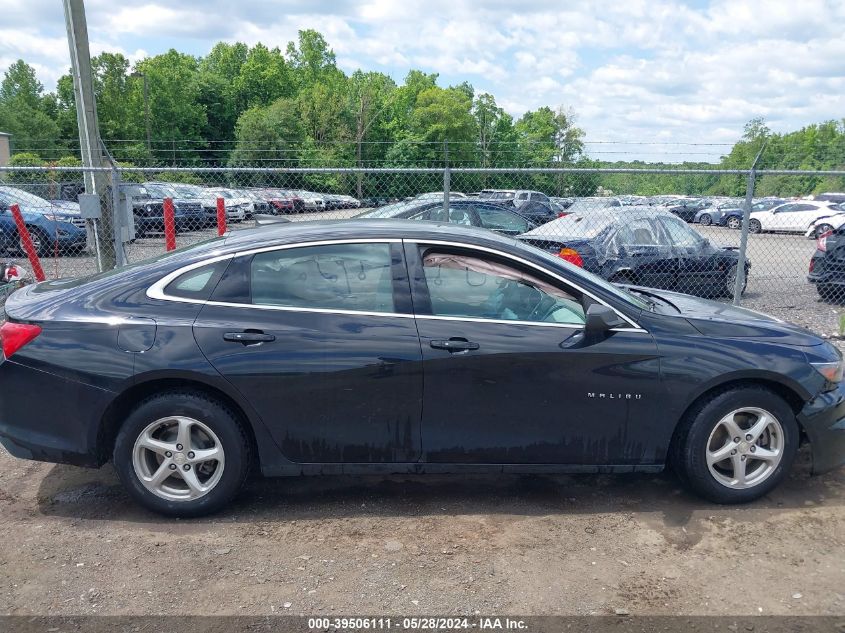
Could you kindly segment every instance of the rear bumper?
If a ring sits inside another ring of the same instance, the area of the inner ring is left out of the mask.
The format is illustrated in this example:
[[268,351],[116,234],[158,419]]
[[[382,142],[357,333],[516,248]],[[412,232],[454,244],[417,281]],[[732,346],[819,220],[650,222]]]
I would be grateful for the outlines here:
[[98,452],[99,421],[114,395],[108,391],[66,379],[7,360],[0,363],[0,443],[15,457],[40,461],[95,467],[100,466],[104,460]]
[[813,461],[813,474],[819,474],[845,465],[845,384],[841,383],[837,389],[829,392],[822,393],[804,406],[797,418],[810,440]]

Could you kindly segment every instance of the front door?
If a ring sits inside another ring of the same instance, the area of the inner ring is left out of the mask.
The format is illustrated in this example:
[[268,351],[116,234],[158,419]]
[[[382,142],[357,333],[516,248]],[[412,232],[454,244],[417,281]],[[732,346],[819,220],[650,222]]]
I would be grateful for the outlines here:
[[410,304],[407,276],[400,243],[376,242],[363,243],[338,243],[280,249],[235,257],[194,324],[196,342],[216,369],[246,397],[262,418],[284,455],[293,462],[391,463],[416,461],[420,453],[419,430],[422,394],[421,351]]
[[659,404],[659,365],[655,343],[647,332],[633,328],[621,329],[596,338],[584,334],[585,306],[594,301],[580,291],[482,250],[405,243],[424,362],[424,394],[422,436],[423,461],[439,463],[551,464],[623,464],[658,463],[666,449],[655,445],[653,429]]

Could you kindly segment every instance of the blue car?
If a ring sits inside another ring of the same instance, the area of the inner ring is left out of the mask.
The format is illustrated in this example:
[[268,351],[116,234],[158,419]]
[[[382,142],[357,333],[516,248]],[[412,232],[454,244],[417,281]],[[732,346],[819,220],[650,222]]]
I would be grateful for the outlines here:
[[0,245],[5,249],[16,249],[23,250],[15,221],[10,208],[16,203],[19,207],[37,253],[41,256],[48,256],[57,252],[66,253],[78,253],[86,248],[86,235],[85,222],[79,212],[57,206],[37,196],[18,188],[7,186],[0,186]]

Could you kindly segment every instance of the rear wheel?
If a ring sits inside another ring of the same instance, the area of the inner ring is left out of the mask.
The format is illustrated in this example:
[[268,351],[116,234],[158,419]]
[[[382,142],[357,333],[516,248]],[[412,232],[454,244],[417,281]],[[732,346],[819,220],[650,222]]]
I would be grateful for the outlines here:
[[733,216],[727,219],[727,226],[732,229],[737,230],[741,228],[742,220],[737,217]]
[[186,391],[174,391],[152,396],[137,406],[120,429],[115,444],[113,459],[118,475],[131,496],[143,506],[158,513],[180,517],[195,517],[215,512],[231,501],[241,488],[248,472],[250,457],[250,446],[246,434],[233,412],[215,400],[203,394]]
[[762,232],[762,226],[759,220],[755,219],[751,219],[749,222],[749,232],[754,234],[758,234]]
[[776,487],[786,476],[796,453],[799,437],[798,426],[793,412],[783,399],[764,387],[750,386],[728,389],[714,394],[702,400],[684,417],[673,441],[671,461],[686,485],[702,497],[717,503],[744,503],[760,498]]
[[708,226],[712,224],[712,217],[708,214],[704,214],[700,217],[700,221],[699,219],[701,225]]

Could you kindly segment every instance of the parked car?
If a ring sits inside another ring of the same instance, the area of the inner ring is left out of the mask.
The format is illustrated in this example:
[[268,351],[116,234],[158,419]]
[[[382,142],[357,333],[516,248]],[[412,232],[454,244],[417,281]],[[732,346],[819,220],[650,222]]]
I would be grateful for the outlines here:
[[393,205],[359,214],[356,218],[387,218],[432,221],[484,228],[507,235],[518,235],[534,228],[538,225],[522,215],[516,210],[503,205],[476,199],[459,199],[449,202],[448,216],[443,208],[443,202],[430,201],[421,203],[417,201],[413,204]]
[[19,237],[17,226],[11,212],[11,206],[17,203],[36,252],[41,256],[48,256],[57,253],[78,253],[86,249],[86,235],[85,222],[80,216],[78,208],[74,211],[54,205],[44,199],[16,187],[0,186],[0,248],[23,251],[23,244]]
[[[737,249],[716,247],[675,215],[646,206],[569,214],[526,233],[520,239],[561,257],[611,282],[672,290],[708,297],[733,295],[739,260]],[[750,264],[746,261],[746,281]]]
[[826,193],[818,194],[811,198],[815,201],[823,201],[835,203],[840,204],[845,204],[845,193],[837,192],[828,192]]
[[[742,204],[740,208],[728,211],[721,220],[719,224],[737,230],[741,228],[743,215]],[[758,211],[767,211],[788,201],[784,199],[780,198],[765,198],[753,202],[751,208],[751,212]]]
[[291,190],[279,189],[265,189],[258,192],[258,194],[267,204],[267,209],[262,212],[274,215],[297,213],[302,213],[305,209],[305,205],[304,200]]
[[326,201],[322,194],[304,190],[294,190],[293,193],[303,200],[304,211],[321,212],[326,210]]
[[822,299],[842,303],[845,299],[845,227],[840,226],[824,233],[817,238],[815,251],[810,260],[808,276],[808,281],[816,286],[819,295]]
[[519,207],[529,202],[538,202],[550,208],[550,200],[548,196],[542,192],[530,190],[483,189],[479,194],[479,198],[483,199],[501,201],[511,201],[515,207]]
[[821,217],[815,220],[810,226],[805,233],[805,237],[812,238],[818,238],[841,227],[845,224],[845,203],[831,205],[831,210],[836,212],[835,214]]
[[209,223],[201,201],[194,199],[183,190],[183,186],[165,182],[146,182],[141,185],[127,183],[122,190],[132,201],[136,237],[143,238],[150,233],[159,233],[164,231],[164,198],[171,198],[174,208],[175,227],[178,232],[204,229]]
[[686,198],[672,201],[663,208],[673,214],[687,222],[693,222],[698,212],[705,208],[709,207],[712,203],[707,199],[703,198]]
[[714,203],[710,206],[704,208],[697,212],[694,218],[693,223],[701,224],[705,226],[714,225],[724,225],[725,219],[729,214],[738,212],[741,218],[742,211],[741,204],[736,201],[728,200],[730,201],[719,201]]
[[639,288],[625,290],[543,251],[488,231],[418,222],[349,221],[295,222],[242,231],[107,274],[24,286],[9,297],[2,329],[0,441],[14,457],[97,467],[110,460],[130,497],[151,510],[185,518],[219,510],[235,497],[250,471],[272,476],[331,473],[658,472],[669,462],[693,491],[717,503],[749,502],[770,493],[788,474],[802,436],[808,438],[815,474],[845,463],[843,357],[834,345],[813,333],[758,313],[675,293]]
[[[416,196],[405,198],[406,201],[424,202],[429,201],[442,201],[446,194],[441,191],[439,192],[430,192],[419,194]],[[466,194],[459,191],[450,191],[450,200],[454,199],[467,198]]]
[[840,213],[839,207],[833,203],[802,200],[783,204],[766,211],[752,211],[749,218],[749,232],[754,233],[760,233],[764,231],[797,233],[803,234],[812,226],[820,220]]

